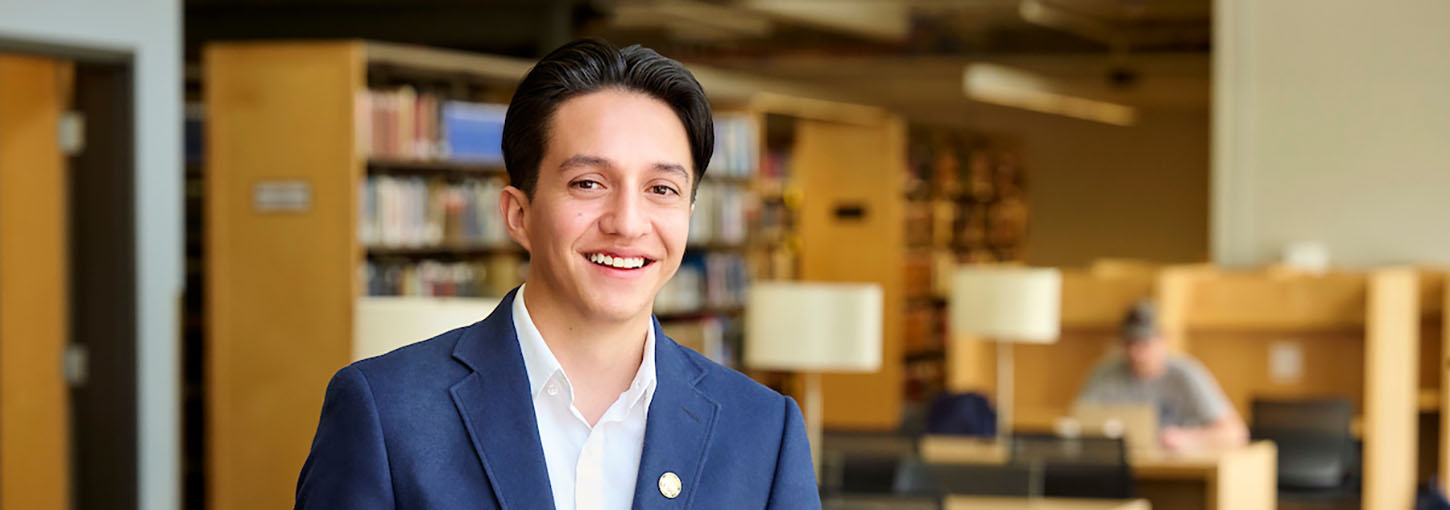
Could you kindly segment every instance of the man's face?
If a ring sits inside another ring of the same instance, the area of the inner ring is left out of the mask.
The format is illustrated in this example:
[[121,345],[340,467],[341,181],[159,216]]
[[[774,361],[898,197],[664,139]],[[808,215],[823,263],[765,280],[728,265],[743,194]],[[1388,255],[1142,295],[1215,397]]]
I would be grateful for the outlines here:
[[620,321],[648,314],[658,291],[678,269],[685,248],[691,211],[692,159],[685,129],[675,112],[666,103],[639,93],[616,90],[604,90],[574,97],[560,104],[552,117],[534,196],[524,207],[521,232],[511,227],[513,237],[530,250],[530,292],[539,284],[546,286],[554,301],[592,320]]
[[1166,346],[1160,336],[1146,339],[1126,342],[1125,347],[1126,356],[1131,369],[1136,377],[1145,380],[1154,380],[1161,376],[1164,371],[1166,354]]

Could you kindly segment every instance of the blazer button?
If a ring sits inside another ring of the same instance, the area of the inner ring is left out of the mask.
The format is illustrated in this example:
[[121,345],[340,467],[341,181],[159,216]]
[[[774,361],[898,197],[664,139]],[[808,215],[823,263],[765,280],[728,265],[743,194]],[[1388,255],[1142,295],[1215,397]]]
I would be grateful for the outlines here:
[[659,489],[662,495],[669,499],[674,499],[682,492],[682,483],[679,477],[674,472],[665,472],[659,479],[658,483]]

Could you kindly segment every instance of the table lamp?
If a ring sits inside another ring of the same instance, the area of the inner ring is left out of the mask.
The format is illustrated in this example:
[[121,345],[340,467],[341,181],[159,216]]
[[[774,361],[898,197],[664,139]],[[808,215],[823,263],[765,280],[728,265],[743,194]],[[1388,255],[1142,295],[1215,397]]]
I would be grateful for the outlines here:
[[819,473],[822,405],[820,374],[824,372],[873,372],[880,369],[882,362],[883,314],[884,301],[882,288],[876,284],[803,282],[797,281],[765,281],[752,283],[748,292],[745,317],[744,360],[748,368],[802,372],[805,385],[804,414],[813,457]]
[[997,342],[997,419],[999,435],[1006,435],[1011,425],[1013,365],[1011,343],[1047,344],[1056,342],[1060,332],[1061,274],[1055,269],[990,266],[958,266],[953,275],[950,291],[948,314],[951,336],[955,341],[985,339]]

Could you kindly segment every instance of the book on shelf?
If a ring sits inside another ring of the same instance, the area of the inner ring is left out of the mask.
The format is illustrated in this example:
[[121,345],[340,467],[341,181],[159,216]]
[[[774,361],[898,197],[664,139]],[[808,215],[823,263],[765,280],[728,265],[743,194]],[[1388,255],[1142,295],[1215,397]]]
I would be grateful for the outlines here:
[[775,149],[769,151],[761,162],[761,166],[758,176],[762,193],[774,196],[782,195],[791,175],[791,152],[786,149]]
[[726,366],[734,366],[737,358],[735,337],[739,336],[740,320],[715,316],[689,321],[676,321],[664,323],[661,326],[666,335],[681,345],[694,349],[714,361]]
[[428,92],[417,92],[411,85],[384,90],[367,90],[359,93],[356,100],[357,144],[364,157],[402,160],[437,161],[441,160],[487,163],[502,163],[501,134],[506,105],[453,100]]
[[714,116],[715,150],[706,175],[711,176],[734,178],[750,178],[759,158],[758,150],[759,130],[755,117],[746,114],[728,113],[719,113]]
[[465,102],[461,101],[446,101],[443,106],[441,114],[443,129],[444,158],[456,161],[462,161],[503,164],[503,158],[501,146],[502,132],[507,105]]
[[706,181],[700,185],[696,195],[694,212],[691,216],[688,243],[695,246],[711,244],[740,245],[747,240],[747,208],[751,201],[751,196],[748,191],[738,186],[723,185]]
[[749,275],[745,257],[734,253],[712,253],[706,254],[690,253],[685,255],[680,267],[673,278],[667,282],[656,297],[654,311],[661,314],[702,313],[712,310],[723,310],[743,306]]
[[360,189],[360,212],[359,243],[370,248],[408,248],[450,246],[481,247],[507,247],[511,242],[498,211],[498,199],[505,185],[503,179],[494,177],[451,179],[435,177],[374,175],[366,177]]
[[444,261],[431,259],[417,260],[368,260],[362,265],[360,277],[367,296],[474,297],[500,297],[522,281],[527,269],[527,263],[512,255],[495,255],[479,259]]

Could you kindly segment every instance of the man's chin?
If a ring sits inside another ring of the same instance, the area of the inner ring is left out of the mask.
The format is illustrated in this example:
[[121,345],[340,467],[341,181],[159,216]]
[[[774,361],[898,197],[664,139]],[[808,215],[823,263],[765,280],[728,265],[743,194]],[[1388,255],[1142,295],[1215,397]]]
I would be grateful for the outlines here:
[[636,319],[642,316],[648,316],[651,312],[649,303],[631,299],[628,303],[620,302],[602,303],[588,308],[596,320],[603,322],[625,322]]

